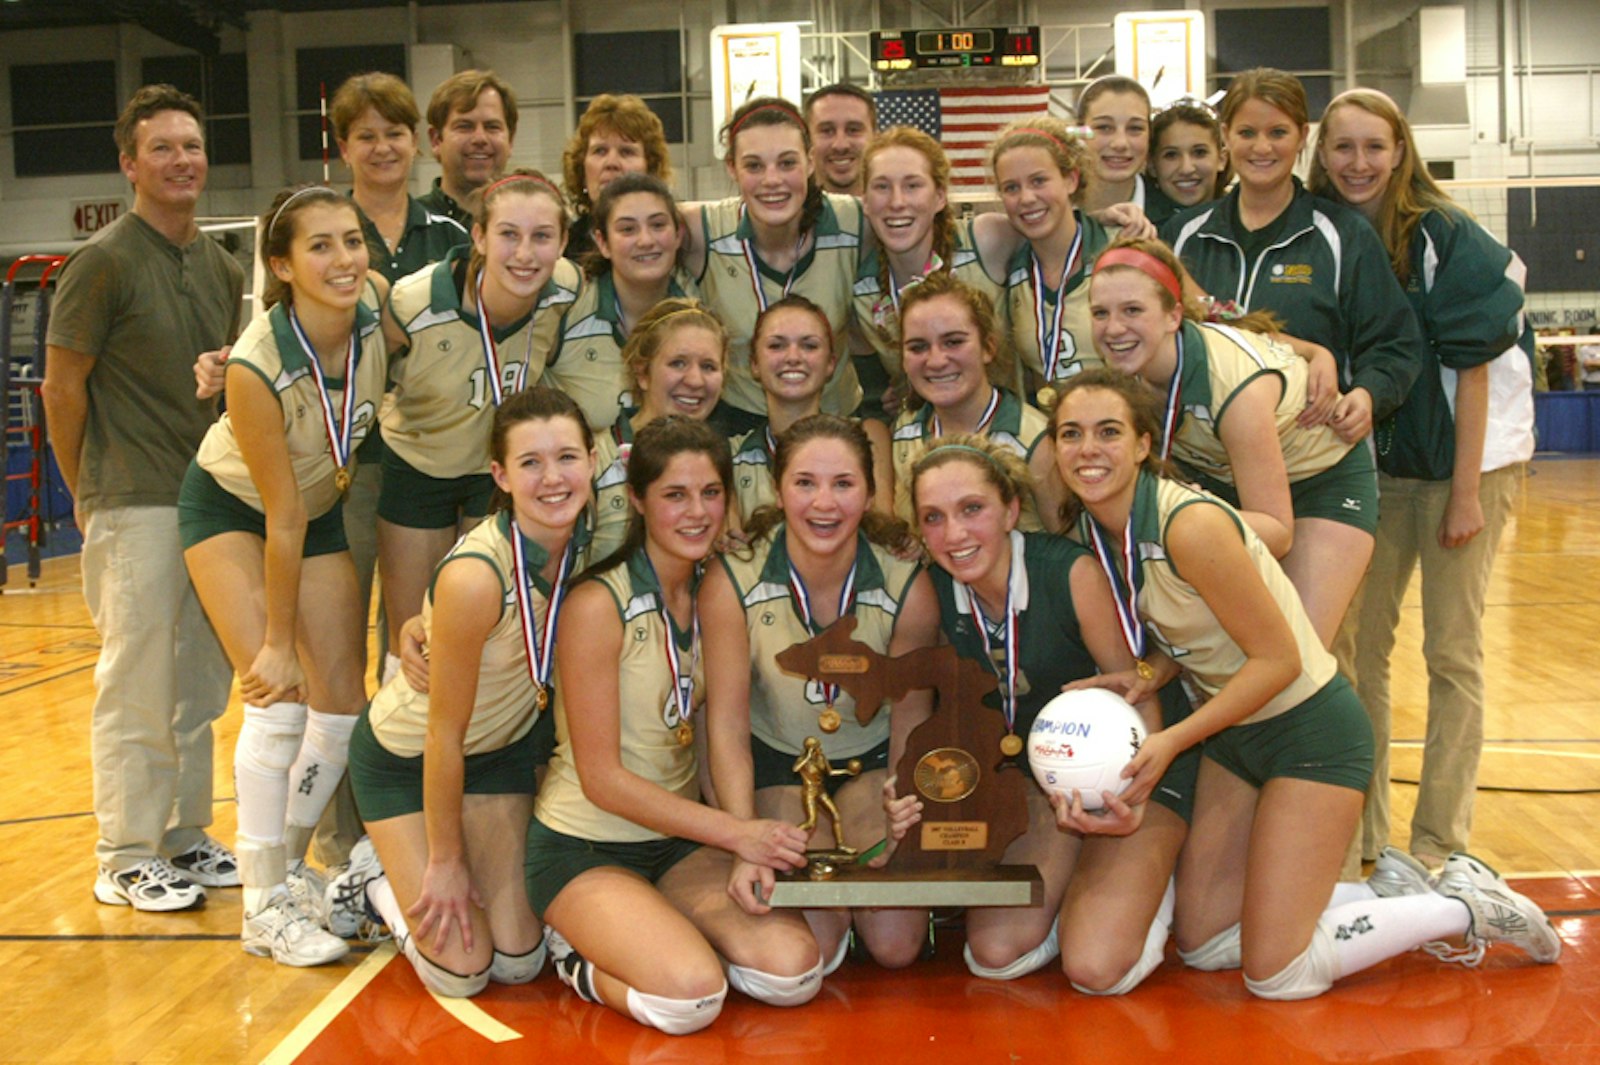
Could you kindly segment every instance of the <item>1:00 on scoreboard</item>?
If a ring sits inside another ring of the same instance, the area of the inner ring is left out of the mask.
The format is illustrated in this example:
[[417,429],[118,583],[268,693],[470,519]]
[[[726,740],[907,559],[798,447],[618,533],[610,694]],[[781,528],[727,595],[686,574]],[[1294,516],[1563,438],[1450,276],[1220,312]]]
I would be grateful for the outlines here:
[[870,40],[874,68],[880,71],[908,70],[918,68],[977,66],[1035,66],[1040,62],[1039,27],[1026,26],[917,31],[910,30],[872,32]]

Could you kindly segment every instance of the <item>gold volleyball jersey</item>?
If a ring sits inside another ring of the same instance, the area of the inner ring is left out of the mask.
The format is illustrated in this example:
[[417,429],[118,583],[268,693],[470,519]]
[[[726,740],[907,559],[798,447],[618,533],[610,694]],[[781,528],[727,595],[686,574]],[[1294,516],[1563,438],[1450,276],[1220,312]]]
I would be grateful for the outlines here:
[[773,467],[774,457],[769,425],[763,420],[763,424],[730,440],[732,455],[734,482],[734,499],[740,519],[746,524],[759,507],[777,504],[777,493]]
[[1210,505],[1222,508],[1238,529],[1256,569],[1294,633],[1302,661],[1301,675],[1240,725],[1267,720],[1299,705],[1320,690],[1336,673],[1336,663],[1317,636],[1297,592],[1263,543],[1227,504],[1206,493],[1141,472],[1136,492],[1133,520],[1143,578],[1138,595],[1138,611],[1152,640],[1181,666],[1208,696],[1215,695],[1245,664],[1246,656],[1224,629],[1197,591],[1179,574],[1168,558],[1165,543],[1171,520],[1187,505]]
[[[931,405],[924,404],[914,411],[903,411],[897,419],[891,435],[891,447],[895,481],[894,496],[896,516],[915,525],[911,494],[913,466],[935,443],[933,420],[934,411]],[[1015,452],[1026,462],[1048,431],[1049,417],[1008,390],[1000,390],[999,406],[983,435]],[[1019,518],[1019,530],[1026,532],[1041,531],[1043,527],[1031,496],[1026,500]]]
[[832,329],[833,350],[838,356],[836,369],[822,396],[822,411],[842,415],[852,414],[862,399],[860,385],[850,358],[848,337],[855,280],[861,254],[863,218],[860,205],[853,196],[824,193],[824,207],[812,233],[812,245],[789,274],[776,273],[758,262],[754,275],[746,251],[753,234],[739,196],[701,206],[703,232],[707,243],[706,264],[698,282],[701,295],[726,327],[731,342],[721,398],[742,411],[765,414],[765,395],[750,370],[750,347],[756,318],[764,304],[776,301],[788,292],[805,296],[824,310]]
[[622,416],[608,429],[595,431],[596,471],[593,486],[594,508],[593,535],[590,546],[590,556],[596,560],[604,559],[620,547],[624,541],[632,512],[627,495],[627,462],[633,440],[632,424],[628,417]]
[[[341,499],[322,405],[310,360],[294,332],[284,303],[279,303],[250,323],[230,350],[228,366],[243,365],[259,375],[277,396],[284,412],[284,429],[290,461],[309,518],[321,517]],[[343,364],[323,366],[324,382],[337,421],[342,417],[346,387],[356,388],[348,463],[354,474],[354,453],[373,427],[386,382],[388,360],[386,346],[376,312],[366,301],[377,298],[369,285],[362,302],[356,306],[355,329],[358,340],[358,356],[353,385],[343,379]],[[225,490],[257,511],[264,511],[263,502],[238,447],[230,414],[226,412],[208,431],[198,448],[197,461]]]
[[[664,641],[672,627],[662,610],[659,585],[642,549],[596,578],[613,596],[622,624],[622,648],[618,664],[620,749],[622,767],[676,795],[696,802],[699,798],[694,746],[681,745],[676,732],[680,723]],[[565,685],[558,676],[554,702],[557,745],[536,800],[535,814],[546,827],[578,838],[611,842],[638,842],[663,838],[661,834],[598,808],[585,797],[573,757],[563,696]],[[691,708],[704,702],[704,672],[696,649],[677,644],[685,682],[692,684]]]
[[[863,256],[854,288],[853,309],[860,333],[868,342],[893,380],[900,381],[904,377],[899,323],[896,302],[891,294],[883,291],[879,277],[882,248],[872,247]],[[973,218],[964,218],[956,223],[956,243],[949,268],[952,275],[984,294],[995,307],[997,335],[1006,336],[1008,329],[1008,306],[1005,282],[992,279],[985,270],[973,236]]]
[[[442,479],[489,472],[489,442],[495,407],[477,310],[462,305],[458,268],[470,249],[464,246],[452,249],[445,259],[397,281],[390,295],[391,312],[408,337],[408,351],[393,364],[393,401],[385,406],[381,418],[383,442],[403,460],[426,475]],[[518,380],[536,381],[555,342],[564,310],[576,300],[581,281],[576,267],[565,259],[559,260],[530,315],[494,333],[500,367],[500,387],[506,394],[516,389]]]
[[[516,585],[519,579],[511,544],[512,522],[510,510],[503,510],[462,536],[435,570],[434,583],[446,567],[457,559],[480,559],[492,567],[500,583],[502,594],[500,615],[484,641],[474,702],[463,741],[464,754],[472,755],[503,749],[528,734],[539,716],[524,638]],[[422,755],[428,724],[428,695],[414,691],[402,671],[380,689],[370,704],[369,721],[376,737],[388,751],[404,758]],[[524,540],[526,563],[534,573],[531,600],[537,641],[542,638],[551,587],[538,573],[550,559],[546,551],[534,541]],[[421,613],[425,634],[431,639],[433,627],[433,590],[431,585]],[[580,546],[572,568],[574,573],[585,564],[585,553]],[[580,529],[573,534],[579,538],[586,534]]]
[[1059,301],[1065,299],[1065,305],[1060,307],[1060,353],[1054,374],[1056,381],[1073,376],[1083,370],[1104,365],[1094,346],[1089,309],[1089,281],[1094,261],[1110,241],[1112,235],[1099,222],[1075,209],[1076,220],[1083,237],[1077,269],[1064,279],[1059,292],[1046,291],[1040,306],[1033,277],[1033,251],[1025,241],[1013,256],[1009,266],[1006,298],[1010,345],[1020,366],[1023,386],[1029,396],[1046,383],[1040,340],[1041,319],[1046,337],[1054,333]]
[[1234,484],[1231,459],[1218,434],[1221,421],[1237,393],[1264,373],[1276,376],[1282,386],[1274,418],[1291,484],[1321,473],[1339,462],[1351,448],[1327,425],[1304,430],[1295,422],[1306,403],[1308,369],[1305,361],[1285,346],[1262,334],[1242,331],[1224,324],[1197,324],[1186,320],[1182,327],[1184,363],[1178,398],[1184,411],[1172,445],[1172,457],[1198,471],[1229,484]]
[[[746,559],[730,553],[719,557],[744,608],[751,651],[750,719],[752,736],[778,751],[798,755],[807,737],[818,736],[829,759],[845,759],[862,754],[888,740],[889,714],[880,710],[865,727],[858,723],[854,698],[841,690],[833,704],[844,721],[838,731],[830,734],[819,729],[818,716],[827,706],[823,684],[788,674],[779,668],[774,657],[789,647],[809,640],[816,634],[804,624],[790,588],[786,530],[782,525],[752,546],[753,556]],[[853,638],[881,653],[887,654],[901,606],[920,567],[915,561],[903,561],[857,534],[854,617],[858,620]]]
[[[627,339],[611,273],[607,270],[586,282],[575,300],[566,307],[560,326],[559,338],[546,364],[541,382],[568,394],[579,404],[593,431],[609,428],[622,416],[623,408],[633,406],[632,382],[628,381],[621,353]],[[697,290],[686,272],[679,269],[670,277],[668,297],[694,296]]]

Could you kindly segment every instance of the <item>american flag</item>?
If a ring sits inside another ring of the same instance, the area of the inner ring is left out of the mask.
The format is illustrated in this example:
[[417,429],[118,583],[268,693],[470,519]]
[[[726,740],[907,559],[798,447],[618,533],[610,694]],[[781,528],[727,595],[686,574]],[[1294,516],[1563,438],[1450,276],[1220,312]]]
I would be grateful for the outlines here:
[[912,125],[943,143],[952,167],[952,184],[958,186],[988,185],[987,156],[997,131],[1011,121],[1048,114],[1049,86],[977,86],[903,91],[885,91],[877,94],[879,126]]

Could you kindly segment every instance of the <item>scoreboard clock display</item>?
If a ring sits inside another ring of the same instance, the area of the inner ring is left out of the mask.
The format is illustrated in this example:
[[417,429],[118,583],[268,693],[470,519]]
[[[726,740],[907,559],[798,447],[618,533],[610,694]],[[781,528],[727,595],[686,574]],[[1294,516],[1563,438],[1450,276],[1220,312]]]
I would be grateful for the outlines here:
[[968,67],[1032,67],[1041,63],[1039,26],[1014,26],[926,30],[881,31],[870,34],[873,68],[880,71]]

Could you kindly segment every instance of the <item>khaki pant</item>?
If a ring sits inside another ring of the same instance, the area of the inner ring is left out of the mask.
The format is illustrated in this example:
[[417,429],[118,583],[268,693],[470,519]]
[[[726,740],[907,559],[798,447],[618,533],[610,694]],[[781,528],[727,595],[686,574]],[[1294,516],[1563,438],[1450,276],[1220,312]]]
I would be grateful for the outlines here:
[[1479,489],[1486,527],[1467,544],[1451,550],[1440,546],[1437,533],[1449,499],[1450,482],[1395,478],[1380,473],[1380,517],[1374,553],[1363,589],[1352,607],[1341,639],[1354,638],[1354,669],[1351,678],[1372,720],[1376,745],[1374,769],[1363,816],[1362,855],[1371,861],[1389,841],[1390,662],[1402,601],[1415,568],[1421,563],[1423,650],[1429,681],[1426,731],[1419,793],[1411,827],[1410,852],[1436,865],[1452,851],[1467,849],[1483,734],[1484,702],[1482,623],[1486,590],[1498,545],[1520,481],[1521,465],[1484,473]]
[[116,872],[157,855],[174,856],[198,845],[213,817],[213,723],[226,709],[232,678],[231,668],[201,608],[184,566],[176,506],[106,508],[83,516],[82,580],[86,601],[103,646],[96,666],[90,742],[94,779],[94,807],[99,826],[96,858]]

